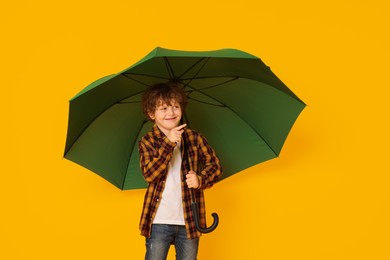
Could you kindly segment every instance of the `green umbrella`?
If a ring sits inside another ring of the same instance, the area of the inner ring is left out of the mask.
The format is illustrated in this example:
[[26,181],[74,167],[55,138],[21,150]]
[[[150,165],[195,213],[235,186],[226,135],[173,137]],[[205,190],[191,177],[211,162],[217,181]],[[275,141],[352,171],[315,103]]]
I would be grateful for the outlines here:
[[305,105],[259,58],[239,50],[229,49],[201,52],[181,51],[156,48],[137,63],[119,73],[102,78],[91,84],[70,100],[68,130],[64,157],[93,171],[122,190],[142,188],[147,186],[141,174],[139,164],[138,141],[152,127],[143,114],[140,102],[143,91],[152,84],[168,81],[175,81],[180,83],[187,93],[189,102],[183,118],[190,127],[205,135],[212,147],[216,150],[224,170],[224,179],[246,168],[278,156],[292,126]]

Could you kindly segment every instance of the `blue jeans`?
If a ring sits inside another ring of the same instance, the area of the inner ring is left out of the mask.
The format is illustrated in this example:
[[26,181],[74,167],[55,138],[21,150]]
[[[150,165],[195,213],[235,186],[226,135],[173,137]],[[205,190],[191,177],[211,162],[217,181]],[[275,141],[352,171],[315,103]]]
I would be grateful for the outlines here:
[[176,260],[197,260],[197,255],[199,242],[199,238],[188,240],[187,237],[185,226],[181,225],[152,224],[151,237],[146,239],[146,253],[145,260],[165,260],[168,254],[169,249],[171,244],[174,244],[176,251]]

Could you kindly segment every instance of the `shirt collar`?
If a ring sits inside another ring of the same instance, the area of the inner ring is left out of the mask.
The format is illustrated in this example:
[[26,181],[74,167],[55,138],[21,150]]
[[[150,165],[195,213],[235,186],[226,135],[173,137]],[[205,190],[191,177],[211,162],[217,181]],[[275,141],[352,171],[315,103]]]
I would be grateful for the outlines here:
[[154,124],[153,127],[153,134],[158,138],[163,138],[164,136],[163,132],[161,131],[157,125],[158,124]]

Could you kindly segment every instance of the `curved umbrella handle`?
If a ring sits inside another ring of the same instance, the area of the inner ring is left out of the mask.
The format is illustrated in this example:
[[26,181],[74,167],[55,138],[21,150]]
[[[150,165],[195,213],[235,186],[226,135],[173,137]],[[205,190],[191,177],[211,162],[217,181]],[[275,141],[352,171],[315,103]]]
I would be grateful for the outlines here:
[[199,221],[198,206],[196,202],[192,202],[191,205],[192,210],[194,219],[195,221],[195,226],[198,231],[202,233],[209,233],[216,229],[216,226],[217,228],[219,222],[219,218],[217,213],[212,213],[213,219],[213,223],[210,227],[206,228],[204,228],[200,227]]
[[[217,213],[212,213],[213,218],[214,220],[212,225],[208,228],[203,228],[200,226],[199,219],[198,206],[196,200],[196,196],[193,188],[190,188],[191,207],[195,224],[195,227],[199,232],[204,233],[209,233],[213,231],[218,226],[219,220]],[[190,158],[191,158],[188,153],[188,150],[186,145],[185,138],[183,138],[183,143],[185,148],[185,154],[188,164],[188,172],[191,168],[191,162]]]

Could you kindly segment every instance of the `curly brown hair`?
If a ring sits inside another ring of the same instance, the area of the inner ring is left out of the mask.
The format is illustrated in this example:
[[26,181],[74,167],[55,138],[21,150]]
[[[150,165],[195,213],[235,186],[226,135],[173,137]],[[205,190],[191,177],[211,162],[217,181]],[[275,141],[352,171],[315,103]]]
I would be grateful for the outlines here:
[[174,82],[167,82],[165,83],[158,83],[151,86],[145,91],[142,97],[142,105],[143,111],[147,118],[151,120],[149,114],[153,114],[160,102],[167,103],[165,104],[171,105],[171,101],[174,100],[179,103],[183,113],[187,104],[187,98],[186,94],[184,90],[178,83]]

